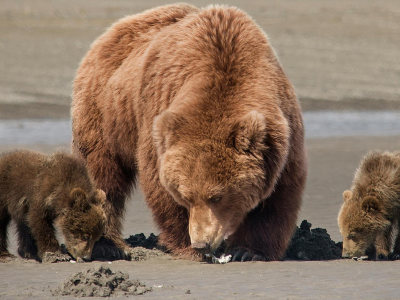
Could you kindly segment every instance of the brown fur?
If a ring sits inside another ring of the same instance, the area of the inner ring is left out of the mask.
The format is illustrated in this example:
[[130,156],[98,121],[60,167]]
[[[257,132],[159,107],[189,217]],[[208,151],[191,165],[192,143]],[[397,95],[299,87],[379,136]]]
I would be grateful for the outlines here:
[[392,234],[398,232],[399,228],[400,206],[400,153],[396,152],[392,153],[375,151],[368,154],[363,158],[355,175],[351,189],[343,192],[344,203],[343,203],[338,216],[338,222],[343,239],[343,257],[357,257],[373,253],[376,249],[376,255],[382,255],[387,256],[392,249],[396,253],[400,253],[400,240],[398,234],[393,245],[392,241]]
[[84,162],[72,156],[60,152],[50,156],[30,151],[16,151],[0,155],[0,257],[10,256],[7,247],[7,227],[10,221],[14,220],[17,226],[19,247],[17,252],[24,258],[34,258],[41,261],[45,252],[60,253],[60,247],[55,235],[54,224],[58,227],[65,239],[66,246],[70,254],[76,259],[90,259],[92,249],[95,241],[99,239],[105,228],[105,214],[102,206],[105,201],[105,192],[95,189],[88,175]]
[[230,248],[244,249],[270,260],[279,259],[284,253],[294,228],[306,178],[306,161],[303,140],[303,127],[301,113],[295,94],[263,32],[245,13],[235,8],[223,6],[212,6],[201,10],[187,4],[176,4],[157,8],[120,20],[96,40],[82,62],[75,79],[72,108],[73,130],[73,150],[84,158],[99,187],[106,191],[110,209],[106,236],[118,246],[124,248],[120,232],[125,199],[137,175],[149,206],[161,231],[161,242],[177,255],[195,257],[194,248],[213,250],[225,239]]

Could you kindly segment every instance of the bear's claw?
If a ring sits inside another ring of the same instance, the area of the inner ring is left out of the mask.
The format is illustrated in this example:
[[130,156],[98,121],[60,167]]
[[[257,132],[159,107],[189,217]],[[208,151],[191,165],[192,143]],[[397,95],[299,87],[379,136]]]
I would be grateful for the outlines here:
[[391,260],[400,260],[400,254],[392,252],[390,254],[389,252],[388,259]]
[[111,260],[109,261],[118,260],[130,260],[130,254],[125,251],[114,246],[109,246],[104,245],[96,247],[95,251],[93,250],[91,259],[94,260],[101,260],[99,261],[106,260]]
[[95,244],[94,249],[93,247],[92,253],[91,260],[107,261],[122,260],[131,260],[131,256],[129,252],[124,250],[125,249],[121,249],[114,245],[114,243],[108,240],[103,237],[101,237]]
[[253,252],[253,251],[241,248],[236,248],[229,252],[232,256],[232,262],[237,261],[243,262],[248,261],[266,261],[267,259],[262,254]]

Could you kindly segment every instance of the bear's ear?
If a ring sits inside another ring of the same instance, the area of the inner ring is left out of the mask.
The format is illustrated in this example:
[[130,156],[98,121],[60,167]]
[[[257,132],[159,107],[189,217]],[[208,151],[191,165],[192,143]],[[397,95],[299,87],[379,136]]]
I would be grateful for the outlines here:
[[378,199],[374,196],[366,196],[362,201],[361,206],[363,211],[364,211],[367,213],[373,213],[380,212],[381,208],[381,205]]
[[352,198],[353,193],[349,190],[345,190],[343,193],[343,198],[344,202],[346,202]]
[[83,205],[81,204],[87,203],[86,199],[87,199],[86,193],[80,188],[74,188],[70,193],[69,206],[71,207],[77,204],[78,204],[81,206]]
[[155,143],[158,154],[159,155],[163,154],[167,148],[171,146],[175,141],[174,136],[174,132],[176,132],[178,128],[185,124],[185,120],[181,117],[175,113],[169,110],[166,110],[155,118],[153,124],[153,129],[152,133],[154,142]]
[[99,189],[97,189],[95,193],[95,197],[93,198],[91,202],[95,205],[102,206],[105,204],[106,200],[106,194],[103,190]]
[[257,147],[261,143],[262,143],[266,136],[266,121],[264,116],[260,113],[256,111],[251,111],[239,120],[233,127],[233,136],[232,134],[233,142],[233,147],[240,151],[247,151]]

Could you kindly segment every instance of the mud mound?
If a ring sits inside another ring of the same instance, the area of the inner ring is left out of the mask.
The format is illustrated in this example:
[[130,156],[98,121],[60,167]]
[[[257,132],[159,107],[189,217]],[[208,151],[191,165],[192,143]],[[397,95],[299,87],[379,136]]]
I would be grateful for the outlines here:
[[323,260],[340,259],[342,250],[342,242],[336,243],[332,241],[326,229],[319,228],[311,229],[312,224],[303,219],[300,227],[297,227],[285,255],[284,260]]
[[63,296],[86,297],[104,297],[130,295],[141,295],[152,290],[152,287],[148,288],[137,280],[129,280],[129,275],[118,271],[114,273],[108,268],[100,267],[88,269],[82,272],[79,272],[73,275],[64,282],[62,286],[51,292],[53,296]]

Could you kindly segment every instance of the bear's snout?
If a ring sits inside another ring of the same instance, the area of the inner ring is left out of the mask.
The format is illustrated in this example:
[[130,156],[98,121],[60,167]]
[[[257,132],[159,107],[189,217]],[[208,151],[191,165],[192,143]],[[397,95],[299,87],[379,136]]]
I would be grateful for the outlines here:
[[195,242],[191,244],[191,247],[197,251],[203,253],[211,253],[211,247],[209,243],[205,242]]
[[342,258],[351,258],[351,256],[347,251],[343,251],[342,254]]
[[189,228],[189,232],[191,243],[191,247],[203,253],[211,253],[217,249],[223,241],[224,237],[224,232],[223,227],[219,221],[213,213],[210,208],[205,205],[201,205],[197,206],[190,207]]

